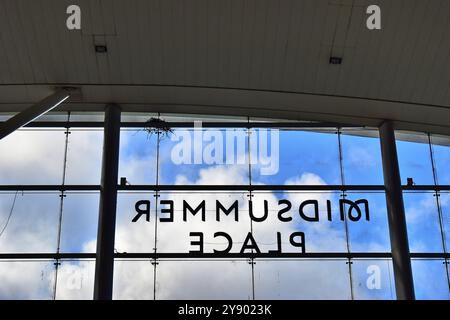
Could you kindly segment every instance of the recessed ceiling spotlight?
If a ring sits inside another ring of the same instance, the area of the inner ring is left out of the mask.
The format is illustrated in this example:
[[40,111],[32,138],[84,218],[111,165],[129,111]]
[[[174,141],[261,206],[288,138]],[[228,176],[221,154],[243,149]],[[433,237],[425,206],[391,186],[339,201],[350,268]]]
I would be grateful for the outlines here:
[[95,52],[100,53],[106,53],[107,51],[107,46],[105,45],[95,45]]
[[342,57],[331,56],[329,60],[330,65],[331,64],[338,65],[342,64]]

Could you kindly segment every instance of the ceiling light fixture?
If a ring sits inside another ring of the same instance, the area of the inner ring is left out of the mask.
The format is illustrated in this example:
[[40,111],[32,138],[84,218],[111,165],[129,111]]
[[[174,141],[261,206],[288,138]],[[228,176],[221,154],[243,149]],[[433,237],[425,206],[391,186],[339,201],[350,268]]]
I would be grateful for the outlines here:
[[106,53],[107,51],[107,46],[105,45],[95,45],[95,51],[98,53]]
[[338,65],[342,64],[342,57],[331,56],[329,60],[330,65],[331,64]]

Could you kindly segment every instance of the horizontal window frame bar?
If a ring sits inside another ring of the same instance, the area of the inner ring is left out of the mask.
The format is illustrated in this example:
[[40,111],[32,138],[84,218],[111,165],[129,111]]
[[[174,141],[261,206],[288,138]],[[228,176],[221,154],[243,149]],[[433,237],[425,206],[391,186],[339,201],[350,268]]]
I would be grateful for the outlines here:
[[405,191],[450,191],[450,185],[418,185],[410,186],[404,185],[406,186],[402,186],[402,190]]
[[[385,185],[124,185],[117,185],[118,191],[381,191],[385,191]],[[101,191],[101,185],[0,185],[0,191],[89,191]],[[402,186],[403,191],[450,191],[450,185],[416,185],[414,186]]]
[[[330,122],[307,123],[299,122],[234,122],[230,121],[214,122],[206,121],[201,123],[203,128],[274,128],[272,129],[281,128],[300,128],[331,128],[335,129],[342,128],[366,128],[366,126],[346,124],[342,124]],[[29,128],[104,128],[104,122],[100,121],[75,121],[71,122],[63,121],[37,121],[28,124],[24,127]],[[161,128],[195,128],[195,121],[185,122],[142,122],[138,122],[121,122],[121,128],[140,128],[144,127]],[[1,126],[4,122],[0,122]]]
[[118,185],[118,191],[350,191],[354,190],[363,191],[384,191],[386,187],[379,185],[354,185],[350,186],[336,185],[132,185],[122,186]]
[[60,191],[58,192],[67,191],[101,191],[101,185],[0,185],[0,191]]
[[[201,254],[197,253],[156,253],[152,252],[146,253],[116,253],[114,255],[114,259],[235,259],[240,258],[255,259],[276,258],[321,259],[373,259],[392,258],[391,252],[328,252],[306,253],[226,253],[205,253]],[[96,253],[0,253],[0,260],[41,260],[52,259],[56,260],[73,259],[92,259],[96,258]],[[450,259],[450,253],[410,253],[410,259]]]

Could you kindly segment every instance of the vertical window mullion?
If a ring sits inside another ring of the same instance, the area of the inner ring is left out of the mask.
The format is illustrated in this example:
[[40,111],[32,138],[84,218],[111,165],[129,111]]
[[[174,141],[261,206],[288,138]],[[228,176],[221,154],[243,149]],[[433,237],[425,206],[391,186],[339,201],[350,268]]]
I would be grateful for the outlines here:
[[[67,124],[65,132],[64,131],[65,137],[64,151],[63,164],[62,178],[61,185],[63,186],[65,185],[66,177],[67,163],[68,149],[70,129],[70,112],[68,112],[67,119]],[[59,216],[58,220],[57,243],[57,248],[56,253],[59,254],[61,245],[61,233],[63,217],[64,205],[65,191],[61,189],[60,196]],[[58,279],[58,274],[60,262],[58,258],[56,258],[54,263],[55,267],[55,273],[53,291],[53,300],[56,300],[57,285]]]
[[[339,154],[338,158],[340,171],[341,185],[345,186],[345,179],[343,159],[342,144],[341,137],[342,131],[341,133],[341,128],[337,128],[338,146],[338,150]],[[351,300],[354,300],[353,276],[352,273],[352,263],[353,263],[350,257],[347,262],[348,267],[349,277],[350,290]],[[347,216],[345,213],[344,215],[345,236],[347,253],[351,251],[349,239],[349,232]],[[345,199],[347,195],[343,189],[341,195],[341,199]],[[345,202],[344,207],[345,209]]]
[[[444,216],[443,218],[442,208],[440,200],[440,192],[436,189],[434,192],[434,196],[436,200],[437,210],[438,212],[439,226],[441,234],[442,244],[443,251],[446,256],[447,252],[447,247],[445,229]],[[435,161],[434,152],[431,135],[432,134],[428,133],[428,142],[430,154],[433,176],[433,180],[435,187],[439,185],[436,165]],[[445,258],[444,263],[446,270],[447,279],[449,290],[450,292],[450,281],[449,264],[447,258]]]
[[[155,200],[155,214],[154,245],[154,252],[155,256],[152,261],[153,269],[153,300],[156,300],[157,276],[157,267],[158,263],[157,258],[157,246],[158,234],[157,236],[158,228],[158,199],[160,195],[158,190],[155,190],[154,196]],[[155,183],[157,187],[159,185],[160,153],[161,129],[158,127],[157,134],[156,167],[156,179]],[[161,120],[160,115],[158,112],[158,120]]]
[[[249,186],[252,186],[252,165],[251,167],[252,162],[251,153],[252,153],[251,146],[252,145],[251,140],[252,134],[252,130],[249,125],[247,129],[247,145],[248,143],[247,150],[248,172],[248,180]],[[251,282],[252,296],[252,300],[255,300],[255,262],[253,257],[251,257],[249,262],[251,266]],[[250,221],[250,232],[253,237],[253,222],[251,218]],[[253,193],[252,195],[252,190],[249,190],[249,200],[252,201]],[[250,117],[248,117],[248,123],[250,123]],[[253,254],[253,250],[252,248],[252,252]]]

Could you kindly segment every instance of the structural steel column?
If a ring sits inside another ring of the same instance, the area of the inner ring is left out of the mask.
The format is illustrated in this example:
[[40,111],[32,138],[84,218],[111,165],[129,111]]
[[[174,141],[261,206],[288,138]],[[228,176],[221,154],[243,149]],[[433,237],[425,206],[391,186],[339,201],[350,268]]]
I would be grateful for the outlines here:
[[400,175],[393,124],[391,121],[386,121],[379,127],[382,156],[384,178],[388,216],[389,229],[391,245],[397,300],[414,300],[415,297],[409,248],[403,198]]
[[119,156],[120,126],[121,112],[119,106],[115,105],[108,105],[105,111],[104,138],[102,168],[101,188],[97,240],[96,263],[94,289],[94,300],[112,300],[114,256],[114,249],[117,199],[118,172]]

